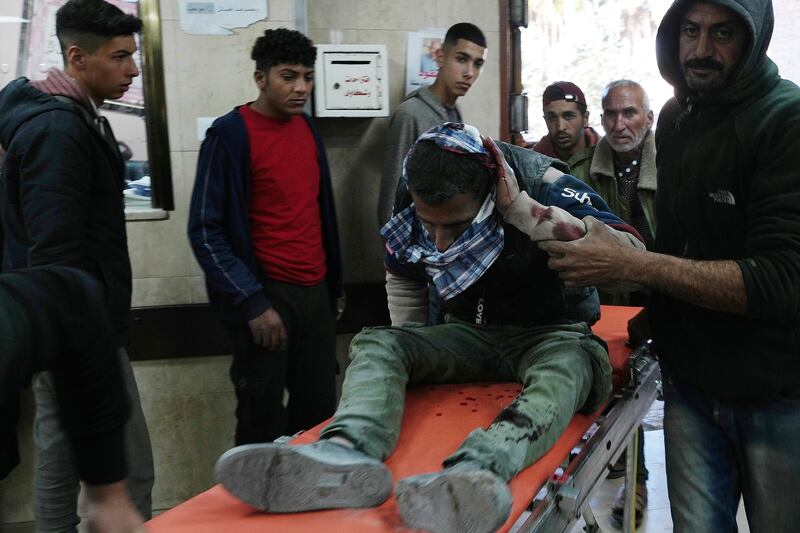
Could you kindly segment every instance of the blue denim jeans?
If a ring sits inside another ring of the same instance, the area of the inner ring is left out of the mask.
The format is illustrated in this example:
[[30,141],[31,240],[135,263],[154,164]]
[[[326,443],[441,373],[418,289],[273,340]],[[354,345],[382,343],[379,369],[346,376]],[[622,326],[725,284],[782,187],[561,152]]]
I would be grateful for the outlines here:
[[778,533],[796,531],[800,522],[800,398],[777,397],[768,401],[721,401],[673,379],[664,379],[665,403],[664,427],[667,477],[674,531],[678,533],[723,533],[737,531],[736,516],[739,500],[742,495],[751,533]]

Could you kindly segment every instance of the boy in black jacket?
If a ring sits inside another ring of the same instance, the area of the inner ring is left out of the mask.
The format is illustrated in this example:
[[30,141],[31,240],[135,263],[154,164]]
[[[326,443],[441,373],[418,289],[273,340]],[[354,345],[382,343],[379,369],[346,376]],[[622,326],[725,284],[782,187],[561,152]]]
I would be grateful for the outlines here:
[[[140,72],[132,59],[137,47],[134,34],[141,30],[142,21],[101,0],[69,0],[56,13],[56,30],[64,59],[64,69],[51,69],[44,80],[32,81],[20,77],[0,91],[0,144],[7,151],[0,179],[3,244],[2,272],[40,266],[64,265],[82,269],[102,284],[106,311],[111,327],[111,343],[121,364],[133,410],[126,432],[130,468],[129,489],[140,513],[148,519],[151,512],[151,492],[154,476],[150,441],[135,382],[125,348],[129,340],[129,314],[131,295],[131,269],[127,246],[123,199],[124,164],[109,124],[97,111],[106,99],[120,99]],[[47,371],[33,376],[37,431],[34,436],[37,452],[34,498],[38,531],[74,531],[80,521],[77,514],[78,476],[69,454],[69,443],[62,427],[53,378]]]

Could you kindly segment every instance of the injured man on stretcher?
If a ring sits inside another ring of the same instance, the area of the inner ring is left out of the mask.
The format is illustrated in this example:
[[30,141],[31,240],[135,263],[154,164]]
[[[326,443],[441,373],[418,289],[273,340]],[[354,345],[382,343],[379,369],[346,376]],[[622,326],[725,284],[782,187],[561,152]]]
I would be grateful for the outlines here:
[[[366,329],[353,338],[341,399],[333,419],[315,443],[304,445],[270,443],[239,446],[221,455],[216,468],[217,480],[236,497],[266,512],[283,513],[322,509],[378,506],[389,497],[394,483],[384,462],[397,443],[407,385],[515,381],[524,384],[521,393],[487,428],[476,428],[438,471],[397,480],[394,495],[406,526],[438,532],[487,532],[496,530],[507,518],[512,502],[507,482],[551,448],[577,411],[592,412],[606,401],[611,390],[611,369],[604,341],[593,335],[585,321],[600,313],[591,291],[583,291],[587,302],[565,299],[565,287],[536,243],[543,240],[574,240],[586,236],[615,242],[622,247],[644,247],[635,230],[611,212],[601,197],[578,179],[556,170],[548,157],[484,137],[472,126],[448,122],[421,135],[406,157],[394,215],[381,231],[386,243],[387,290],[392,326]],[[427,327],[429,286],[434,286],[443,324]]]

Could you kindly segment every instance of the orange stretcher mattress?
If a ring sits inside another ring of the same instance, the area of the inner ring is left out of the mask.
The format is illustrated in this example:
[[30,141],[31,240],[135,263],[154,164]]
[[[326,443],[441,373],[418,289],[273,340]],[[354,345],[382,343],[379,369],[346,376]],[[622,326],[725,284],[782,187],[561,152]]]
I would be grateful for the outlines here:
[[[386,461],[395,481],[404,477],[440,469],[442,460],[454,451],[473,428],[489,425],[501,409],[511,402],[521,388],[517,383],[422,386],[409,390],[398,444],[394,452]],[[147,530],[153,533],[277,532],[308,533],[334,533],[405,532],[412,531],[403,526],[393,496],[377,508],[330,510],[291,514],[266,514],[240,502],[218,485],[147,522]],[[576,415],[564,433],[549,452],[509,482],[514,500],[510,517],[500,531],[505,532],[509,529],[598,416],[602,409],[592,415]],[[603,306],[601,320],[593,328],[594,332],[608,343],[611,361],[616,375],[620,377],[627,372],[627,322],[640,309],[629,307]],[[292,444],[301,444],[315,441],[328,420],[291,440]]]

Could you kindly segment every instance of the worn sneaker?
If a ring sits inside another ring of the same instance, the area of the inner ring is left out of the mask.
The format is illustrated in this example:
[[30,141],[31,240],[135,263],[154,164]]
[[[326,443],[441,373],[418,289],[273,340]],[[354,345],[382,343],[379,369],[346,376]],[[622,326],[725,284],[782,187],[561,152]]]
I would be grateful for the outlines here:
[[392,489],[391,474],[385,465],[361,452],[326,440],[322,440],[308,445],[292,445],[271,443],[243,445],[230,449],[217,460],[214,477],[235,497],[261,510],[276,513],[284,513],[336,508],[356,508],[377,506],[387,499]]
[[616,479],[624,477],[626,473],[626,467],[627,463],[626,456],[626,451],[628,450],[623,450],[622,454],[614,464],[608,468],[608,473],[605,479]]
[[[639,528],[643,520],[644,513],[646,509],[648,501],[648,492],[646,482],[641,482],[637,481],[636,485],[635,504],[634,508],[635,512],[634,519],[636,528]],[[624,513],[627,497],[626,487],[624,485],[619,488],[616,499],[611,508],[611,513],[609,516],[611,523],[619,529],[623,529]]]
[[398,506],[405,525],[412,528],[424,529],[436,533],[488,533],[496,531],[508,518],[511,506],[511,496],[507,484],[493,472],[485,469],[471,469],[460,467],[458,464],[438,472],[404,478],[398,482],[395,492]]

